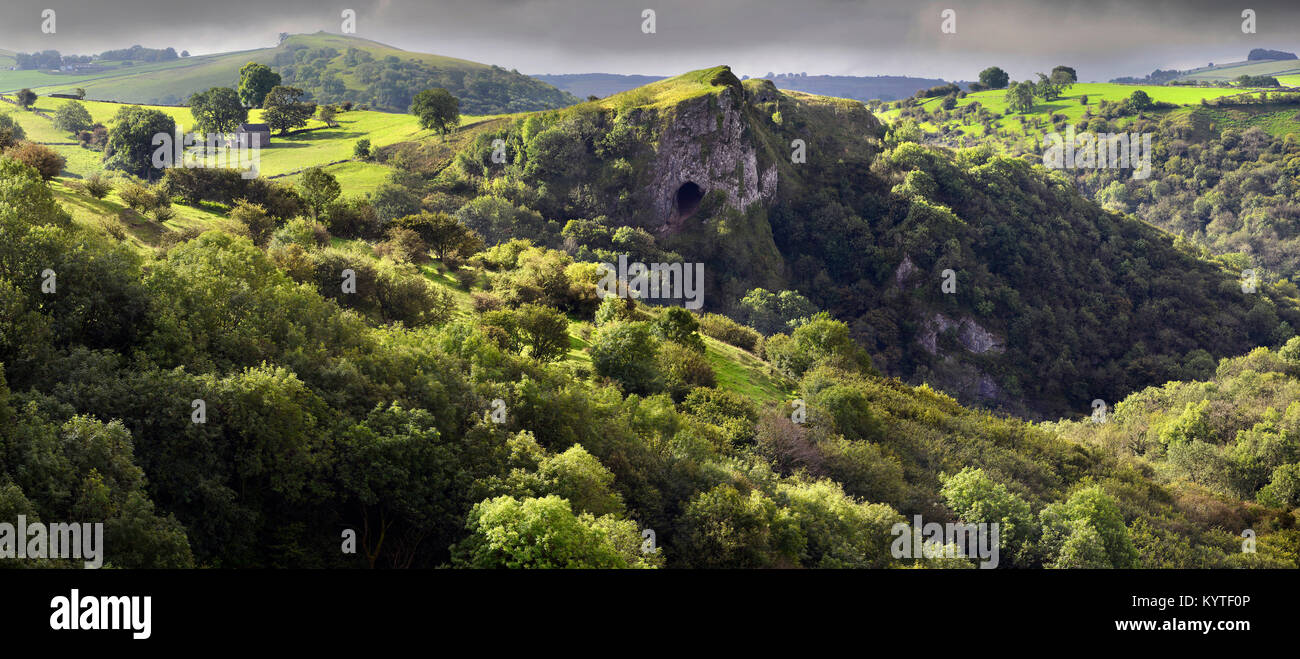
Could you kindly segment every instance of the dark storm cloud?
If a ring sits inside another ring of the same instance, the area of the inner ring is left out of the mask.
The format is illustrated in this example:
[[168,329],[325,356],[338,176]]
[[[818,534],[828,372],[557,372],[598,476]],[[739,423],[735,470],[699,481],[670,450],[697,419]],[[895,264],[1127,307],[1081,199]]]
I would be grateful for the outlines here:
[[[1240,59],[1253,47],[1295,50],[1300,32],[1300,6],[1293,2],[1152,1],[990,0],[889,1],[849,0],[480,0],[341,0],[323,3],[315,0],[105,0],[72,2],[56,0],[5,0],[0,17],[0,48],[23,51],[52,48],[68,53],[87,53],[136,44],[187,49],[196,54],[274,45],[277,32],[339,31],[343,7],[357,10],[358,35],[404,48],[497,64],[531,73],[596,71],[665,74],[727,62],[738,72],[758,75],[772,71],[867,75],[903,74],[970,79],[985,65],[1000,64],[1018,79],[1063,63],[1075,65],[1084,81],[1143,74],[1155,68],[1184,68]],[[41,9],[58,11],[58,32],[52,36],[40,33]],[[1242,34],[1241,10],[1248,7],[1258,12],[1258,34]],[[957,11],[957,34],[942,34],[940,12],[948,7]],[[657,12],[657,34],[641,34],[641,12],[648,7]]]

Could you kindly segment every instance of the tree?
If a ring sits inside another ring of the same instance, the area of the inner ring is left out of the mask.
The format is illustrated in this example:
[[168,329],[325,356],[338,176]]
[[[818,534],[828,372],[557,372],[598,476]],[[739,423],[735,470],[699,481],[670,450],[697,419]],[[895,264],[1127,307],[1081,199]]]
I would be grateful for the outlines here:
[[83,88],[77,87],[79,88],[75,88],[74,93],[78,99],[84,99],[86,95],[86,90]]
[[418,117],[422,128],[435,130],[441,134],[445,134],[459,123],[459,100],[445,89],[439,88],[422,90],[414,97],[411,108],[411,113]]
[[53,122],[55,127],[69,133],[77,133],[81,131],[90,129],[94,124],[90,114],[80,102],[70,101],[61,106],[56,112]]
[[289,129],[304,126],[316,111],[316,104],[301,100],[304,92],[296,87],[275,86],[266,96],[263,106],[263,118],[273,130],[279,129],[282,134],[287,133]]
[[766,342],[765,350],[770,361],[780,370],[795,378],[801,377],[806,371],[818,365],[827,364],[850,371],[870,374],[875,372],[870,357],[850,336],[847,325],[831,318],[825,311],[813,317],[809,322],[799,327],[789,336],[782,334],[775,335]]
[[658,341],[646,322],[608,324],[599,329],[589,349],[594,369],[598,374],[618,381],[627,393],[646,395],[660,391],[662,384],[657,368]]
[[35,103],[37,99],[37,95],[31,90],[27,88],[22,88],[17,94],[17,100],[20,106],[26,109]]
[[804,296],[796,291],[784,290],[775,294],[762,288],[756,288],[749,291],[739,303],[741,321],[767,335],[794,329],[805,319],[817,313],[816,306]]
[[55,151],[49,147],[31,142],[24,142],[15,147],[5,151],[5,157],[11,158],[35,168],[45,180],[50,180],[61,172],[65,164],[65,159]]
[[199,92],[192,95],[189,100],[190,110],[197,124],[197,128],[200,132],[221,134],[234,132],[237,127],[248,120],[248,110],[242,103],[236,91],[225,87],[214,87],[204,92]]
[[119,110],[111,122],[113,126],[109,133],[105,154],[105,160],[108,168],[121,170],[153,181],[161,172],[160,168],[154,166],[152,157],[155,150],[153,139],[158,134],[174,135],[176,126],[172,118],[159,110],[143,108],[139,106],[128,106]]
[[443,212],[425,212],[409,215],[394,220],[395,225],[415,231],[434,254],[440,259],[470,251],[476,247],[481,248],[482,242],[475,233],[459,222],[455,217]]
[[1027,81],[1011,84],[1007,91],[1004,98],[1008,106],[1008,110],[1012,112],[1027,113],[1031,111],[1034,105],[1035,93],[1035,88],[1034,84]]
[[567,353],[569,348],[568,320],[563,314],[549,307],[535,304],[525,304],[514,312],[515,320],[521,346],[528,348],[530,357],[542,362],[547,362],[559,359]]
[[[1045,564],[1051,567],[1097,567],[1130,568],[1138,567],[1138,556],[1117,503],[1098,486],[1094,485],[1077,491],[1062,503],[1052,503],[1042,509],[1039,516],[1042,529],[1041,550]],[[1105,558],[1098,564],[1098,555]],[[1089,557],[1082,560],[1079,555]]]
[[274,220],[269,216],[261,205],[252,204],[240,199],[230,213],[230,217],[244,225],[254,243],[258,245],[265,245],[270,238],[275,228]]
[[1128,104],[1135,110],[1140,111],[1148,109],[1153,106],[1153,102],[1149,95],[1143,90],[1139,89],[1134,91],[1127,100]]
[[1055,82],[1059,84],[1072,84],[1078,81],[1075,69],[1071,67],[1062,65],[1058,65],[1052,69],[1050,77]]
[[994,66],[985,69],[979,73],[979,81],[986,89],[1001,89],[1007,87],[1009,83],[1009,77],[1007,73],[999,67]]
[[313,167],[303,173],[300,182],[303,198],[311,209],[313,218],[317,219],[324,208],[341,194],[341,187],[336,178],[331,174],[318,167]]
[[419,212],[420,208],[420,199],[409,190],[400,184],[387,182],[378,186],[371,196],[371,202],[380,220],[386,223],[391,222],[399,218]]
[[240,69],[240,80],[238,88],[239,97],[246,107],[258,107],[262,106],[266,97],[270,91],[281,83],[281,77],[267,66],[253,62],[249,62]]
[[0,151],[25,139],[26,135],[24,130],[18,122],[14,120],[13,116],[6,112],[0,112]]
[[575,568],[581,569],[650,568],[658,567],[657,554],[642,554],[640,535],[635,523],[607,515],[597,518],[588,513],[574,514],[570,502],[554,495],[541,498],[527,498],[520,500],[507,495],[476,504],[468,517],[469,536],[453,548],[453,565],[484,569],[496,568],[533,569]]
[[338,112],[336,107],[332,105],[321,105],[319,108],[318,116],[320,120],[330,127],[337,127],[338,123],[334,120]]
[[691,312],[681,307],[669,307],[664,313],[654,324],[654,330],[657,336],[665,340],[679,344],[700,353],[705,353],[705,346],[703,340],[698,333],[699,323]]
[[371,153],[371,141],[367,138],[362,138],[357,141],[354,146],[354,157],[364,160],[369,160]]
[[1038,73],[1039,81],[1034,87],[1034,91],[1035,95],[1042,98],[1047,101],[1052,101],[1058,99],[1064,86],[1068,86],[1068,83],[1059,83],[1055,82],[1055,78],[1050,78],[1042,73]]
[[946,503],[962,521],[973,524],[988,523],[997,523],[999,527],[1000,542],[1010,551],[1012,564],[1022,566],[1029,557],[1027,551],[1035,538],[1036,525],[1029,504],[1001,484],[992,481],[981,468],[967,467],[954,476],[941,475],[942,488],[941,493]]

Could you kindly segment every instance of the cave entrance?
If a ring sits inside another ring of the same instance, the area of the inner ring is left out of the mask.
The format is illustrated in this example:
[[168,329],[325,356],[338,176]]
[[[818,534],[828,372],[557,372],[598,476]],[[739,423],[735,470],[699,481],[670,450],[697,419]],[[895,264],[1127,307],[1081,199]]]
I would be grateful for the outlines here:
[[703,191],[695,182],[687,181],[678,188],[675,197],[675,202],[676,214],[679,219],[685,219],[690,217],[697,211],[704,196]]

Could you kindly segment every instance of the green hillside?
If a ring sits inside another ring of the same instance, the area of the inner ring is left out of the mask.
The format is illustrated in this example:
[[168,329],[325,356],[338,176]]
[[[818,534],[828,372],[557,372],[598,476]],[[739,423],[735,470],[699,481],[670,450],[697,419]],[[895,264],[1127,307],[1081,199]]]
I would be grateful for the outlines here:
[[159,63],[133,63],[109,62],[110,71],[83,75],[28,71],[0,70],[0,92],[12,92],[28,86],[39,93],[69,93],[80,86],[90,99],[148,104],[184,104],[191,94],[217,86],[236,87],[240,68],[248,62],[266,64],[281,74],[284,84],[302,87],[318,102],[333,103],[348,101],[388,111],[405,113],[415,92],[428,87],[445,87],[461,100],[461,110],[469,115],[534,110],[569,105],[577,99],[535,79],[490,65],[431,54],[411,52],[357,37],[320,32],[308,35],[294,35],[272,48],[197,56]]
[[[1007,131],[1018,134],[1026,133],[1021,117],[1035,121],[1045,121],[1049,124],[1056,123],[1051,117],[1062,117],[1069,122],[1078,122],[1089,109],[1095,110],[1100,101],[1118,102],[1127,99],[1136,91],[1144,91],[1154,102],[1188,106],[1200,105],[1203,100],[1211,100],[1241,94],[1243,90],[1235,88],[1211,88],[1153,85],[1134,85],[1111,83],[1075,83],[1057,99],[1049,102],[1038,98],[1029,113],[1008,113],[1006,90],[991,90],[968,93],[955,101],[958,109],[974,104],[994,115],[1000,115],[990,123],[999,131]],[[960,121],[938,122],[927,118],[921,128],[932,131],[946,125],[962,134],[981,136],[986,131],[982,126],[965,124]],[[918,106],[927,113],[932,113],[940,107],[943,97],[922,99]],[[880,112],[881,119],[895,122],[901,115],[900,109],[891,109]],[[1085,96],[1088,102],[1086,106],[1082,102]]]
[[1244,61],[1194,69],[1179,77],[1178,80],[1218,82],[1230,82],[1243,75],[1258,76],[1264,75],[1276,77],[1280,76],[1300,74],[1300,60],[1291,60],[1265,61]]
[[[882,144],[884,129],[859,103],[782,91],[759,79],[740,83],[724,67],[698,71],[594,102],[516,119],[480,136],[452,167],[429,173],[410,166],[407,181],[417,196],[452,195],[442,203],[492,242],[519,236],[569,251],[584,260],[612,262],[615,254],[628,251],[644,262],[682,260],[706,264],[707,309],[745,318],[753,312],[740,302],[753,289],[794,291],[848,324],[885,372],[916,384],[927,381],[968,403],[996,406],[1019,414],[1057,416],[1079,410],[1094,398],[1116,399],[1136,388],[1175,379],[1186,369],[1200,373],[1208,365],[1200,350],[1218,358],[1287,339],[1300,323],[1294,290],[1251,299],[1232,293],[1236,274],[1136,219],[1102,211],[1040,167],[987,150],[929,151],[896,134]],[[499,203],[504,200],[520,218],[538,216],[545,221],[515,223],[508,229],[485,210]],[[703,189],[698,207],[687,220],[677,212],[688,181]],[[943,270],[953,270],[964,294],[942,295],[937,283]],[[804,139],[808,162],[792,163],[789,144]],[[508,167],[493,165],[493,140],[504,141]],[[1194,320],[1212,307],[1227,315],[1209,324]],[[1190,99],[1185,89],[1169,89],[1164,97]],[[1254,312],[1260,325],[1236,321]]]
[[[1003,526],[1002,567],[1296,567],[1287,469],[1268,451],[1243,452],[1256,481],[1205,484],[1203,464],[1176,459],[1115,449],[1140,433],[1134,396],[1117,410],[1118,438],[1078,423],[1034,424],[960,404],[1076,418],[1095,397],[1114,401],[1167,380],[1228,380],[1232,355],[1294,339],[1300,291],[1278,287],[1241,296],[1236,271],[1129,217],[1106,211],[1053,174],[987,148],[950,151],[901,138],[858,102],[791,92],[714,67],[571,108],[467,119],[446,137],[418,130],[411,117],[358,110],[341,113],[338,128],[275,138],[262,163],[280,194],[274,215],[237,203],[238,190],[156,188],[176,213],[162,220],[126,208],[122,179],[104,199],[92,199],[70,175],[44,183],[33,168],[0,159],[0,424],[0,455],[0,505],[50,518],[106,520],[117,567],[552,567],[550,553],[498,547],[522,517],[539,516],[586,539],[569,567],[926,567],[890,554],[891,527],[909,515]],[[705,307],[740,319],[599,295],[597,265],[621,254],[645,262],[703,262]],[[418,538],[418,551],[398,540],[353,557],[337,552],[337,529],[381,524],[392,538]],[[308,209],[298,170],[339,160],[337,198]],[[1294,414],[1253,409],[1215,424],[1289,437]],[[755,287],[806,295],[800,312],[763,307]],[[11,112],[36,141],[68,141],[34,112]],[[1239,553],[1236,533],[1248,526],[1260,534],[1259,554]],[[363,135],[377,146],[373,159],[353,159],[350,147]],[[654,529],[661,552],[641,554],[639,533]],[[94,152],[84,150],[70,174],[95,172]],[[1197,412],[1185,423],[1160,417],[1161,426],[1199,432]],[[55,294],[39,292],[46,267],[59,276]],[[110,117],[118,105],[86,103],[95,119]],[[937,286],[946,269],[957,273],[956,295]],[[204,424],[189,416],[195,399],[206,402]],[[790,157],[796,138],[808,149],[806,161]],[[66,101],[41,98],[36,108],[50,112]],[[1265,383],[1284,399],[1296,385]],[[1181,391],[1167,409],[1195,401]],[[220,183],[220,171],[191,171]]]
[[[313,119],[307,125],[308,131],[289,135],[274,135],[270,145],[262,150],[260,164],[262,175],[270,177],[293,176],[310,167],[327,166],[352,188],[362,192],[373,190],[388,172],[388,168],[379,163],[355,161],[353,151],[356,141],[368,138],[375,148],[433,137],[433,132],[419,127],[417,118],[412,115],[360,110],[352,110],[338,114],[336,127],[326,128],[323,122]],[[79,179],[104,170],[101,152],[90,150],[76,144],[72,136],[55,128],[51,120],[34,112],[24,112],[8,104],[0,107],[0,112],[7,112],[21,125],[30,140],[48,145],[66,159],[65,174]],[[108,125],[124,104],[90,101],[77,101],[42,96],[32,108],[51,116],[65,103],[80,102],[95,121]],[[165,113],[187,130],[194,130],[194,121],[187,107],[145,106]],[[462,115],[462,125],[471,125],[489,121],[490,117]],[[262,110],[250,110],[250,122],[260,119]]]

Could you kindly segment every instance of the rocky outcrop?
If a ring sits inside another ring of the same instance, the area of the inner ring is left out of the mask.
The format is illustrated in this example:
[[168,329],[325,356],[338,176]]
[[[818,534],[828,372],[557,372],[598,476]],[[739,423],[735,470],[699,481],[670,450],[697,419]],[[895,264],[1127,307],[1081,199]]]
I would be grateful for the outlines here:
[[956,327],[958,341],[969,353],[982,354],[987,352],[1000,353],[1004,352],[1005,348],[1001,339],[983,328],[967,316],[958,320],[950,319],[942,313],[937,313],[925,320],[918,339],[925,349],[931,354],[938,354],[937,339],[938,335]]
[[673,109],[671,118],[662,129],[650,174],[649,197],[655,216],[664,218],[664,224],[658,230],[662,233],[675,233],[686,218],[676,207],[678,191],[689,182],[697,185],[704,195],[719,190],[725,192],[728,205],[741,211],[758,202],[770,202],[775,196],[779,179],[776,164],[760,168],[757,147],[744,110],[746,101],[744,89],[738,83],[715,94],[708,94],[684,101]]
[[902,261],[896,270],[894,277],[896,286],[904,287],[905,283],[909,277],[918,270],[909,257],[905,255]]

